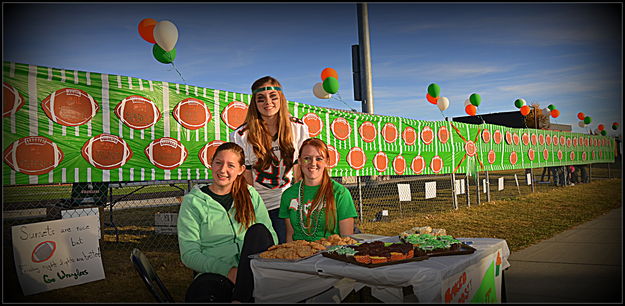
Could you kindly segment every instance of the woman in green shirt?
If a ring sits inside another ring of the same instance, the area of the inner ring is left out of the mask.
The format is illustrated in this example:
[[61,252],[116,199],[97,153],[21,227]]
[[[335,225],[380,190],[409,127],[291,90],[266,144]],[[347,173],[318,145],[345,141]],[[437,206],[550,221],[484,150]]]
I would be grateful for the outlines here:
[[234,300],[242,302],[251,302],[254,282],[248,256],[262,252],[277,242],[277,236],[272,226],[267,209],[258,193],[253,187],[248,186],[243,175],[245,169],[243,148],[234,143],[228,142],[219,146],[213,156],[211,167],[213,182],[207,186],[196,185],[184,198],[181,205],[177,223],[179,247],[183,264],[198,273],[188,289],[185,298],[186,302],[230,302]]
[[326,144],[320,138],[310,138],[303,143],[299,151],[298,161],[303,180],[293,185],[282,193],[279,217],[285,219],[287,237],[287,241],[300,240],[315,241],[336,234],[344,236],[353,234],[354,226],[354,218],[358,216],[350,193],[347,188],[330,178],[327,165],[329,158],[329,152]]

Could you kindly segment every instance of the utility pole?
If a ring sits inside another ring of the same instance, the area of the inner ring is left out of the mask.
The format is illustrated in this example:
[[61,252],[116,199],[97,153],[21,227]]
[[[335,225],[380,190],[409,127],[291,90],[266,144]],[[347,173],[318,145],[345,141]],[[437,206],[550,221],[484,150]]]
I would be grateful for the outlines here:
[[[372,82],[370,46],[367,3],[357,3],[358,18],[359,54],[359,68],[358,75],[360,80],[354,80],[354,84],[359,81],[360,87],[360,96],[362,103],[362,112],[372,114],[374,113],[374,106]],[[356,72],[354,76],[356,77]]]

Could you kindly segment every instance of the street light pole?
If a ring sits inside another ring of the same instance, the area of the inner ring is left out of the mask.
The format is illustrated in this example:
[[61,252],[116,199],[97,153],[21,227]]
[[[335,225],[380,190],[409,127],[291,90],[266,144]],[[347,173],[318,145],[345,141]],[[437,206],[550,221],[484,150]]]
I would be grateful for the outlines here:
[[374,107],[371,71],[371,66],[370,43],[369,36],[368,13],[367,3],[357,3],[358,19],[358,27],[360,51],[360,75],[362,95],[362,111],[365,113],[374,114]]

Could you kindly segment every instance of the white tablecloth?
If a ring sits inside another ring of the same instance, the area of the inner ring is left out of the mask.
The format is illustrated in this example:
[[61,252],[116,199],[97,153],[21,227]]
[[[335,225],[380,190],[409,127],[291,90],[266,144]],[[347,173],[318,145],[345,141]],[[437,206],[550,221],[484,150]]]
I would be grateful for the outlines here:
[[[365,285],[372,288],[372,295],[384,302],[403,302],[403,287],[412,286],[414,294],[420,302],[428,302],[441,303],[441,285],[444,280],[461,272],[468,267],[478,263],[484,258],[502,249],[502,270],[511,266],[507,260],[510,254],[506,240],[490,238],[458,238],[459,240],[472,242],[471,246],[476,249],[475,253],[464,255],[439,256],[420,261],[370,268],[360,266],[324,257],[320,254],[298,262],[281,262],[259,259],[252,259],[251,263],[255,284],[254,295],[256,302],[298,302],[323,292],[333,287],[338,288],[341,293],[339,297],[334,296],[330,301],[338,302],[353,289],[358,290]],[[379,239],[386,242],[398,242],[398,236]]]

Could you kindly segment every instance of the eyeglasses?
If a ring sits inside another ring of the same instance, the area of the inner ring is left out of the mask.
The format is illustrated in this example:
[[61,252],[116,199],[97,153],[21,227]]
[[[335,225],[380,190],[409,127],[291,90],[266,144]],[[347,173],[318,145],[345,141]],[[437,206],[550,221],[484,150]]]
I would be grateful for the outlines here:
[[312,163],[313,159],[314,160],[317,162],[324,162],[325,160],[326,159],[320,156],[312,157],[314,156],[304,156],[306,157],[302,157],[303,162],[306,164]]

